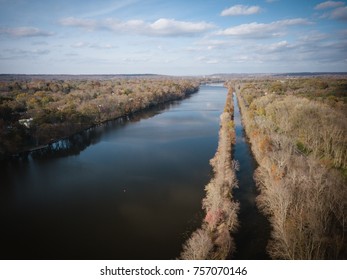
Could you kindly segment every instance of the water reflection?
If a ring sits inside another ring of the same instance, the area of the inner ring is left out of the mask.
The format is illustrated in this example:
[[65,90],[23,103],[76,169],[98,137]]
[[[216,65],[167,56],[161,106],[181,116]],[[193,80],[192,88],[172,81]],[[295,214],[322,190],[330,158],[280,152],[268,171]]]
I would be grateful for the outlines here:
[[219,115],[223,109],[226,95],[226,89],[206,86],[188,99],[163,105],[159,108],[149,110],[93,128],[64,141],[55,143],[49,149],[37,151],[25,160],[6,163],[0,171],[2,183],[0,190],[0,221],[4,230],[0,231],[0,237],[6,241],[0,251],[0,258],[9,259],[174,259],[178,257],[187,232],[194,229],[201,222],[195,218],[201,214],[201,200],[204,195],[204,186],[209,180],[210,169],[209,162],[217,149],[219,122]]
[[[30,156],[36,159],[45,159],[63,157],[71,155],[79,155],[81,151],[85,150],[88,146],[96,144],[99,142],[103,135],[115,129],[119,129],[127,123],[132,123],[151,118],[156,115],[173,108],[177,107],[182,101],[171,101],[173,102],[164,103],[154,107],[148,108],[132,114],[113,120],[108,121],[98,126],[92,127],[83,131],[84,132],[77,133],[69,137],[50,144],[45,147],[35,150],[29,153],[23,153],[23,158]],[[186,97],[189,99],[190,95]]]

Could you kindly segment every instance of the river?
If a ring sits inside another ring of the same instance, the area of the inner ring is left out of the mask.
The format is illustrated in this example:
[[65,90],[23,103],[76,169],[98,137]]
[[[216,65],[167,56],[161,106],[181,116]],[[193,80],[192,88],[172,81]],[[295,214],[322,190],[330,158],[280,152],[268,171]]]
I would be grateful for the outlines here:
[[2,243],[0,254],[0,259],[176,259],[179,255],[184,241],[195,228],[199,226],[202,216],[201,201],[204,196],[204,186],[209,181],[211,173],[209,162],[216,151],[218,141],[219,117],[223,110],[227,92],[226,88],[205,85],[196,93],[183,100],[169,103],[93,128],[50,146],[50,148],[33,153],[26,159],[0,163],[0,221],[1,225],[0,236]]

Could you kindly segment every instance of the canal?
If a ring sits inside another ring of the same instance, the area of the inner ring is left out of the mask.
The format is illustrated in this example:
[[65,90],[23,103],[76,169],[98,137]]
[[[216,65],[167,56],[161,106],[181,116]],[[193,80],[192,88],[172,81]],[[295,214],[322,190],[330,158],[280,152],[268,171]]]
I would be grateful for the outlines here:
[[244,259],[248,260],[261,259],[269,259],[266,248],[270,235],[270,225],[268,219],[257,209],[256,199],[258,192],[253,176],[254,172],[257,167],[257,164],[252,154],[250,144],[247,139],[245,131],[243,127],[238,101],[234,93],[234,117],[236,140],[233,151],[234,160],[239,161],[240,169],[236,172],[239,188],[233,190],[233,196],[235,200],[239,201],[240,205],[240,210],[238,216],[240,226],[237,233],[235,234],[236,252],[232,257],[235,259]]

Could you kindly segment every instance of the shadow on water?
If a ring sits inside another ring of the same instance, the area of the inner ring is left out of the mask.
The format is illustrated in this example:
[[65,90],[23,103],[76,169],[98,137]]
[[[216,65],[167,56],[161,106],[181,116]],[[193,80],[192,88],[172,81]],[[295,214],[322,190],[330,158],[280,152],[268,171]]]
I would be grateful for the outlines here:
[[[120,128],[128,123],[134,123],[142,120],[151,118],[165,111],[178,106],[182,100],[168,102],[159,104],[153,107],[147,108],[131,114],[112,120],[107,121],[99,125],[92,127],[63,139],[59,140],[41,148],[34,149],[30,152],[25,152],[20,155],[21,158],[25,160],[29,156],[35,159],[48,159],[65,157],[74,155],[78,155],[84,150],[91,145],[97,144],[103,136],[109,132],[111,132],[115,129]],[[185,99],[189,99],[192,95],[188,95]]]
[[234,190],[233,195],[236,200],[239,201],[240,205],[239,219],[240,225],[238,232],[234,235],[236,244],[237,252],[233,255],[233,259],[246,259],[250,260],[255,259],[269,259],[266,248],[270,235],[270,225],[268,219],[258,210],[256,203],[256,198],[259,193],[256,187],[253,177],[254,172],[257,167],[257,163],[253,157],[241,120],[241,116],[236,97],[234,93],[234,116],[236,135],[236,143],[234,147],[234,159],[238,161],[240,165],[240,170],[236,173],[237,176],[239,188]]

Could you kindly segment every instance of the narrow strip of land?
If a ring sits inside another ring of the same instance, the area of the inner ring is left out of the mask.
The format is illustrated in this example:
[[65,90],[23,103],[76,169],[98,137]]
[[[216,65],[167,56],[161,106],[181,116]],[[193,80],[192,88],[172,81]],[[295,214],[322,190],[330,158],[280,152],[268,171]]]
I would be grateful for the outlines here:
[[206,195],[202,202],[206,215],[202,225],[199,229],[194,232],[184,245],[181,259],[225,259],[229,254],[235,250],[234,240],[232,235],[238,227],[238,221],[237,216],[239,205],[232,199],[232,189],[237,187],[237,182],[235,172],[237,165],[232,159],[231,149],[235,139],[233,116],[234,110],[232,95],[232,90],[229,90],[224,111],[221,116],[218,148],[216,153],[210,162],[214,172],[214,175],[210,182],[205,186]]

